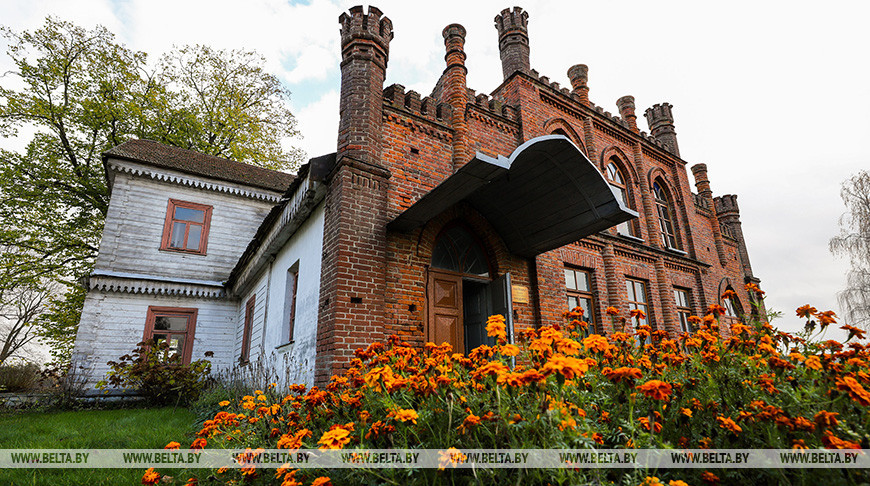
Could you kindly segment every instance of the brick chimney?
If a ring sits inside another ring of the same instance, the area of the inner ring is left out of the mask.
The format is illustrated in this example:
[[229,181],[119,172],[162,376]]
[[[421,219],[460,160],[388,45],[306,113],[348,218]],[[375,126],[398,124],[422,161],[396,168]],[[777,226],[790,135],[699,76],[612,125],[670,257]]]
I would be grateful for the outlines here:
[[635,100],[633,96],[627,95],[618,99],[616,103],[618,107],[620,115],[627,123],[629,127],[633,132],[638,133],[639,131],[637,123],[637,117],[635,113]]
[[678,157],[680,157],[674,125],[674,119],[672,113],[672,106],[668,103],[656,104],[646,110],[645,115],[649,125],[651,135],[662,142],[666,146],[667,150]]
[[573,92],[580,97],[580,102],[586,106],[590,106],[589,96],[588,95],[589,89],[587,85],[588,79],[588,67],[584,64],[577,64],[568,69],[567,74],[573,88]]
[[495,17],[495,26],[498,31],[500,56],[502,63],[504,80],[517,71],[526,73],[530,72],[528,24],[528,13],[518,6],[512,9],[503,9],[500,14]]

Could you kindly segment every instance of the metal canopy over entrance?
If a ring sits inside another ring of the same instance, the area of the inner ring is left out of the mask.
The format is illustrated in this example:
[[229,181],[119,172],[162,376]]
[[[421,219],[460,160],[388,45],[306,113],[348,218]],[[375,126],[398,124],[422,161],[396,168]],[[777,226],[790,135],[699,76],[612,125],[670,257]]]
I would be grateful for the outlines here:
[[532,139],[517,148],[509,158],[500,156],[496,159],[480,153],[387,225],[393,231],[409,231],[419,227],[458,202],[467,201],[487,219],[501,236],[512,253],[528,258],[556,248],[637,217],[637,213],[627,208],[615,194],[601,173],[569,139],[561,135],[549,135]]

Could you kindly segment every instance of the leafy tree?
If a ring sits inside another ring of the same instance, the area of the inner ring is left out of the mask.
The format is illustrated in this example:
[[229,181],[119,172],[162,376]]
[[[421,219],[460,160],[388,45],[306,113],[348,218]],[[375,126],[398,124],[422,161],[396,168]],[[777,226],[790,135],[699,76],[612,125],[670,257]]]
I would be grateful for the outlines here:
[[862,171],[843,182],[841,196],[847,208],[847,212],[840,217],[840,234],[830,240],[830,249],[835,255],[848,257],[852,268],[847,274],[846,288],[839,295],[840,305],[853,325],[858,325],[870,330],[870,172]]
[[[10,44],[7,53],[16,68],[5,75],[0,90],[0,137],[17,138],[22,127],[35,128],[36,133],[22,151],[0,150],[0,246],[11,250],[0,252],[0,289],[58,281],[71,288],[76,280],[90,273],[110,200],[100,153],[131,138],[147,139],[275,169],[293,169],[304,155],[298,150],[282,150],[282,140],[297,135],[295,120],[287,106],[288,92],[275,77],[264,71],[264,58],[252,52],[214,50],[204,46],[185,47],[164,55],[154,68],[148,65],[148,56],[119,44],[104,26],[90,30],[50,17],[40,29],[30,32],[17,32],[2,26],[0,32]],[[83,301],[81,291],[67,293],[65,301],[54,299],[46,332],[64,344],[74,337],[75,328],[69,325],[69,319],[77,315]],[[66,329],[66,338],[57,334]]]

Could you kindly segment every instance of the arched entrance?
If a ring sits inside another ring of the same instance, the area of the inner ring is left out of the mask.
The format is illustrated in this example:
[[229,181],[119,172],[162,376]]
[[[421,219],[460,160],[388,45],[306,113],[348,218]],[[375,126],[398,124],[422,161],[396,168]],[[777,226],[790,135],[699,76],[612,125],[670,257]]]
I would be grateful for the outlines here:
[[485,327],[487,318],[494,314],[503,314],[510,323],[510,279],[508,274],[495,278],[485,250],[478,239],[462,224],[447,225],[437,237],[433,248],[431,265],[428,271],[427,299],[428,311],[426,339],[437,344],[449,342],[457,352],[469,352],[482,344],[495,345],[494,339],[487,336]]

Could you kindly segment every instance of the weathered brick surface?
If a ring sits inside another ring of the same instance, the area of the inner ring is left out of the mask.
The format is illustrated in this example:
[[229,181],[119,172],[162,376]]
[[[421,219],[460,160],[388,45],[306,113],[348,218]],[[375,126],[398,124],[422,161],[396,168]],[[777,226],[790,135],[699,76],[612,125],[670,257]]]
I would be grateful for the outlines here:
[[[565,307],[564,266],[590,270],[595,298],[595,319],[606,333],[616,330],[604,310],[609,304],[627,313],[625,278],[639,279],[647,283],[651,325],[674,333],[679,330],[673,294],[674,286],[690,290],[692,310],[700,315],[729,285],[738,293],[744,311],[751,311],[743,283],[754,281],[734,195],[713,198],[706,169],[693,171],[699,194],[693,194],[684,160],[679,157],[672,106],[664,102],[645,111],[653,137],[639,130],[633,97],[627,95],[616,102],[621,116],[614,116],[589,100],[588,67],[575,64],[569,71],[571,89],[554,84],[529,67],[528,13],[516,8],[501,12],[496,19],[505,80],[491,95],[477,94],[466,85],[465,29],[455,23],[444,29],[445,69],[429,98],[395,85],[382,88],[393,25],[377,11],[364,16],[360,8],[342,16],[342,95],[337,168],[330,181],[327,203],[318,351],[318,381],[346,365],[355,348],[395,333],[421,346],[425,338],[427,278],[435,239],[448,224],[463,224],[477,237],[486,250],[493,277],[510,271],[513,283],[530,289],[529,304],[514,304],[517,329],[560,321]],[[471,205],[461,202],[410,233],[387,232],[385,225],[451,175],[477,152],[508,156],[525,140],[552,133],[565,134],[602,170],[614,160],[625,175],[629,204],[640,216],[632,224],[638,239],[623,238],[612,229],[528,260],[510,254],[498,233]],[[658,179],[668,190],[679,251],[663,248],[651,185]]]

